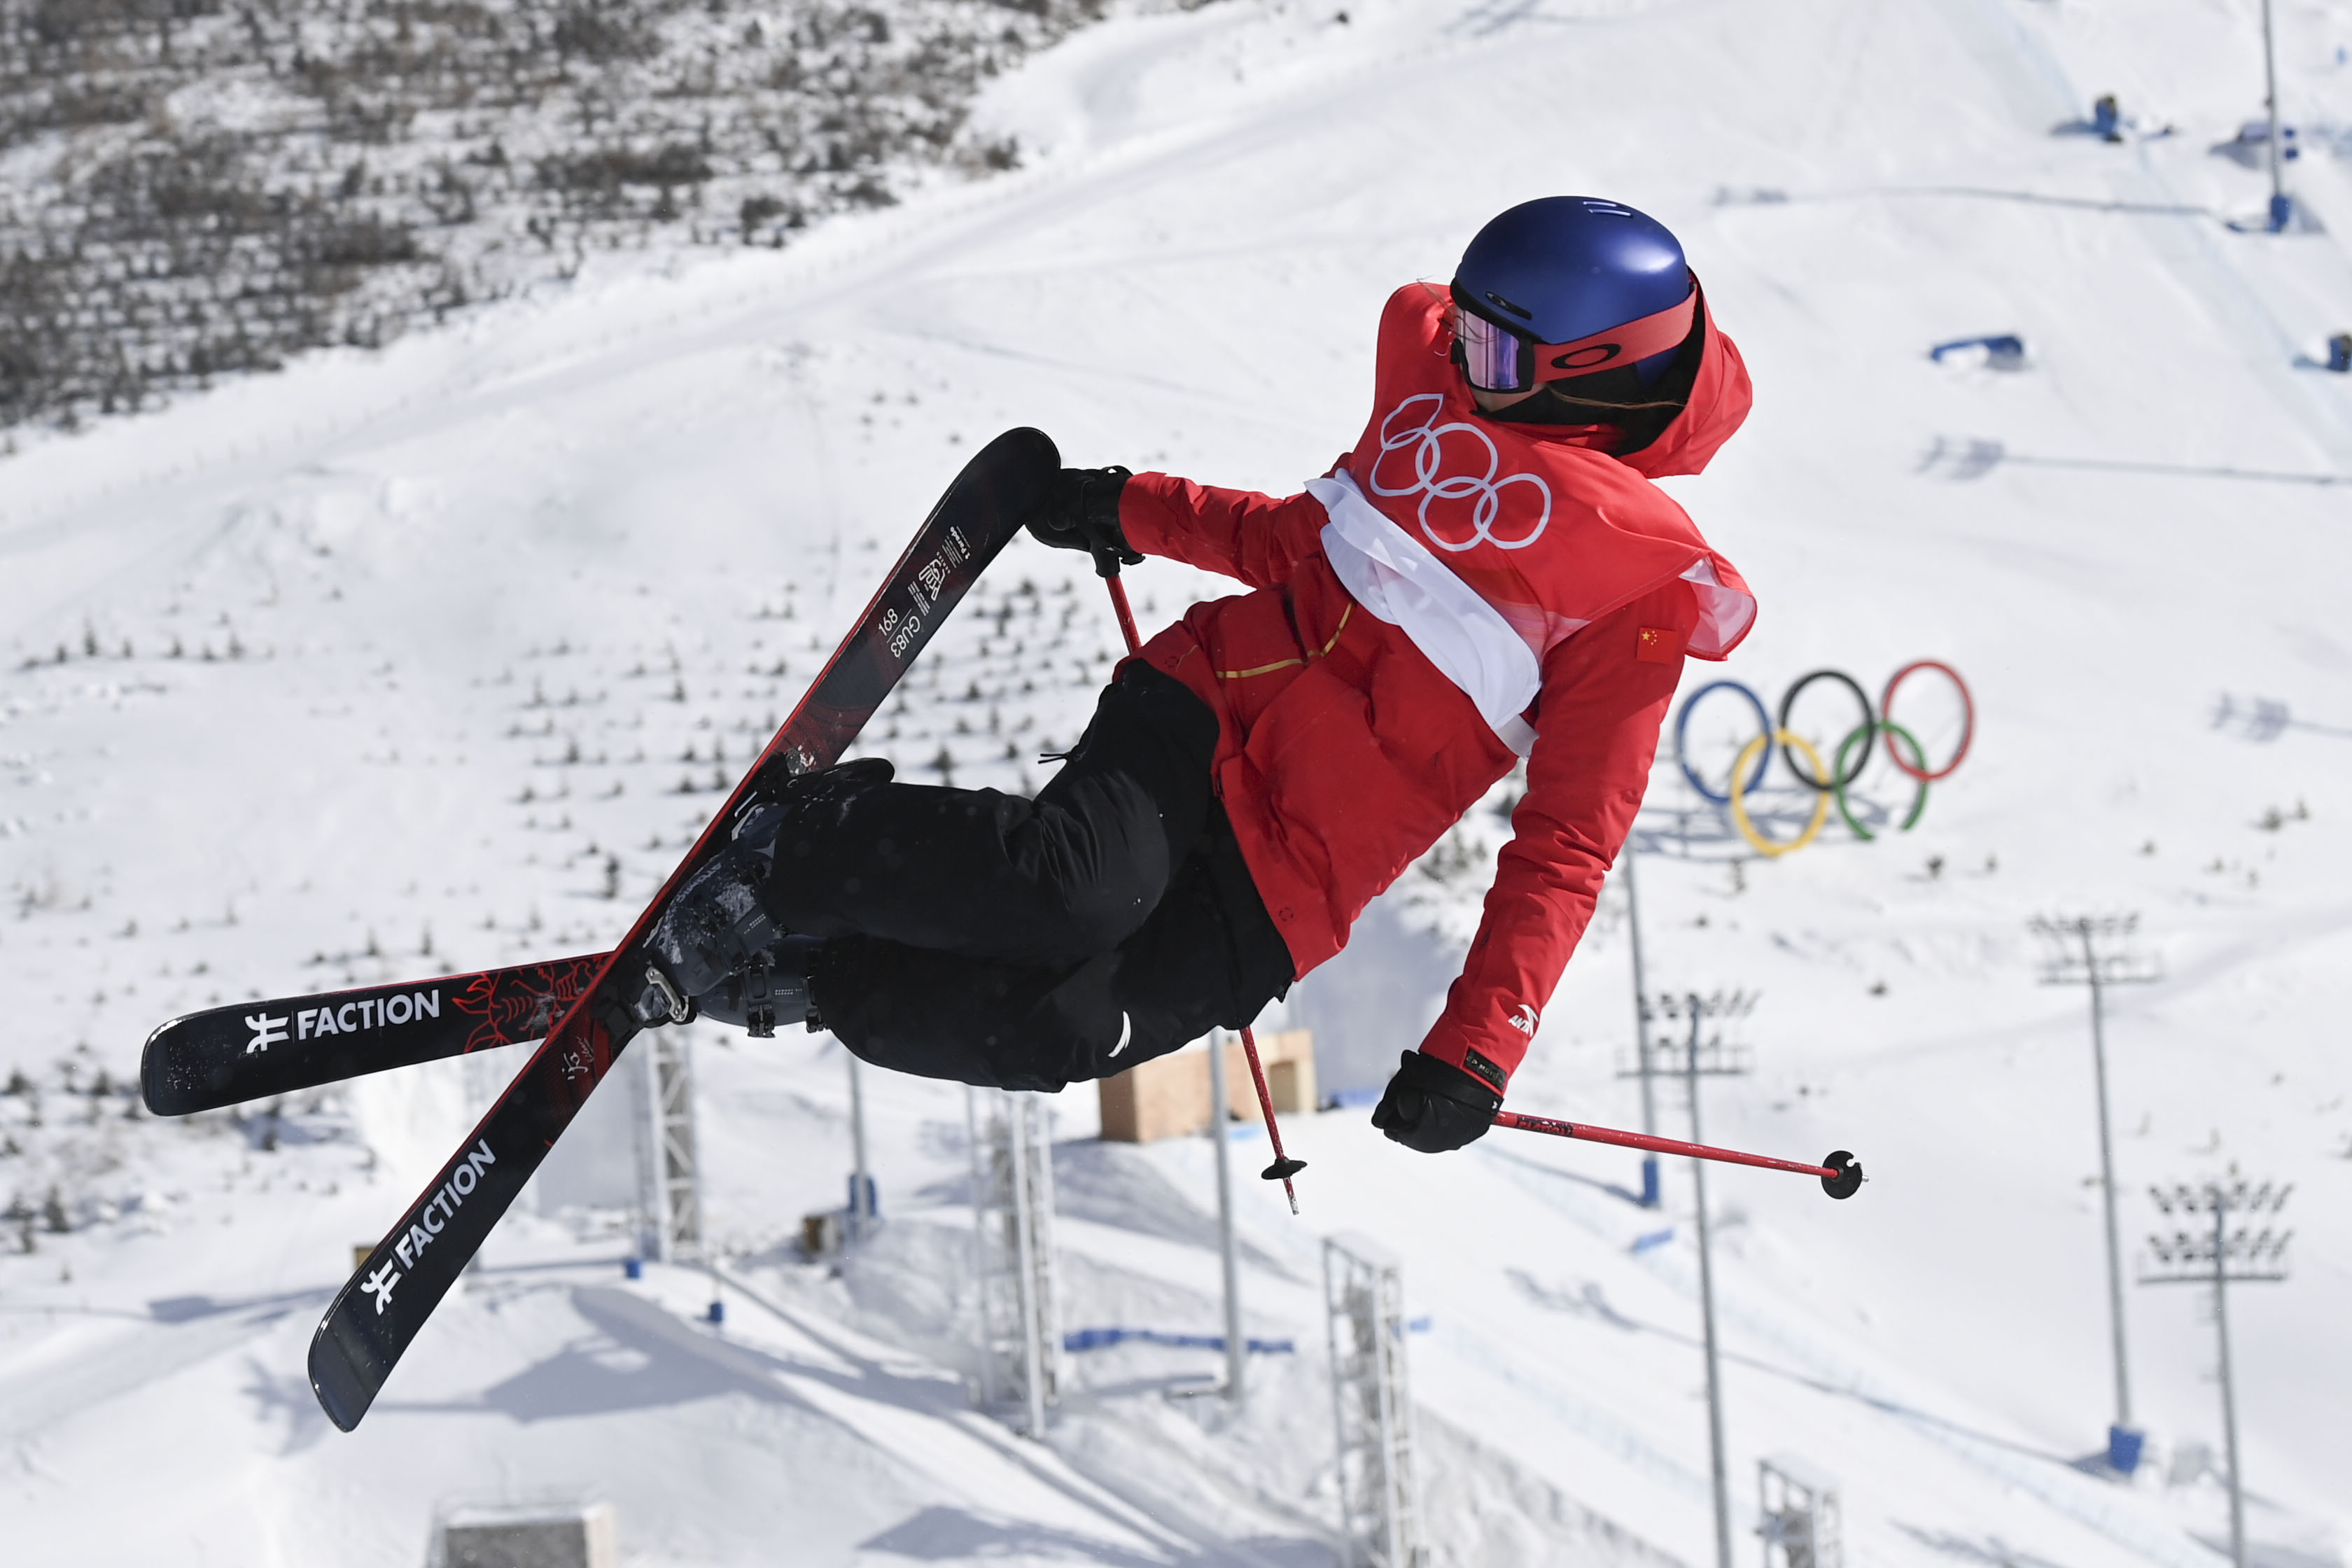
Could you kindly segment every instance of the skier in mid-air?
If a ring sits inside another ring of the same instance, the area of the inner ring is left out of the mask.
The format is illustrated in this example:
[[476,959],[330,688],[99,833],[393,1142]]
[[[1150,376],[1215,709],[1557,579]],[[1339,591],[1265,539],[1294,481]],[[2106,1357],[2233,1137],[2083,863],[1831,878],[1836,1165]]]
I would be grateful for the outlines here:
[[1239,1027],[1343,946],[1360,910],[1525,757],[1528,782],[1462,973],[1418,1051],[1406,1053],[1372,1116],[1390,1139],[1427,1152],[1461,1147],[1487,1130],[1634,818],[1684,657],[1722,659],[1751,626],[1756,603],[1738,574],[1652,479],[1701,470],[1749,410],[1750,382],[1668,229],[1613,201],[1553,196],[1510,208],[1474,237],[1448,289],[1412,283],[1392,294],[1381,316],[1372,413],[1355,447],[1301,493],[1281,500],[1117,468],[1067,470],[1025,526],[1045,544],[1090,552],[1106,565],[1159,554],[1241,580],[1251,592],[1196,605],[1118,667],[1083,738],[1036,797],[894,783],[888,763],[867,759],[799,776],[753,797],[728,848],[680,892],[651,939],[672,981],[710,1016],[819,1020],[864,1060],[911,1073],[1007,1088],[1055,1089],[1171,1051],[1216,1026]]

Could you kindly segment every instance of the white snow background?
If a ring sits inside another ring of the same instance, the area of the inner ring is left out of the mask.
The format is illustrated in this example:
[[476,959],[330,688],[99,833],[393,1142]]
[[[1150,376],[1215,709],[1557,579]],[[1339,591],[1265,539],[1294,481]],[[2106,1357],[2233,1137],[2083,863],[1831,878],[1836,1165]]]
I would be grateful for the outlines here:
[[[630,1563],[1325,1563],[1333,1506],[1319,1237],[1360,1228],[1403,1256],[1436,1563],[1708,1563],[1713,1550],[1687,1175],[1670,1162],[1664,1216],[1625,1202],[1632,1155],[1503,1132],[1444,1160],[1386,1145],[1354,1108],[1292,1121],[1305,1216],[1255,1181],[1244,1192],[1247,1325],[1300,1348],[1258,1360],[1246,1415],[1165,1394],[1213,1355],[1133,1346],[1072,1358],[1076,1388],[1038,1447],[966,1405],[962,1091],[876,1073],[868,1085],[885,1230],[837,1272],[799,1258],[800,1215],[839,1203],[848,1158],[843,1054],[826,1038],[695,1035],[711,1224],[728,1249],[725,1327],[700,1324],[700,1274],[621,1275],[625,1144],[583,1128],[441,1309],[356,1435],[328,1427],[302,1376],[318,1311],[494,1091],[507,1061],[455,1062],[183,1125],[131,1115],[123,1090],[153,1024],[206,1005],[593,949],[616,937],[819,664],[940,486],[997,429],[1040,425],[1066,456],[1287,493],[1351,445],[1366,413],[1376,310],[1399,282],[1443,278],[1485,217],[1537,194],[1602,193],[1649,209],[1678,232],[1756,376],[1756,414],[1707,475],[1670,485],[1759,592],[1761,623],[1726,670],[1766,696],[1822,665],[1876,688],[1910,658],[1949,659],[1975,689],[1974,748],[1913,832],[1742,860],[1662,753],[1642,865],[1646,959],[1657,987],[1756,989],[1756,1075],[1706,1090],[1711,1139],[1806,1158],[1853,1148],[1873,1179],[1851,1204],[1763,1172],[1713,1175],[1738,1552],[1762,1454],[1794,1453],[1841,1483],[1852,1568],[2199,1568],[2226,1549],[2212,1336],[2192,1289],[2128,1289],[2135,1394],[2157,1458],[2129,1487],[2084,1468],[2112,1414],[2084,996],[2036,984],[2035,914],[2133,910],[2164,981],[2116,995],[2108,1033],[2126,1252],[2161,1225],[2147,1186],[2228,1172],[2292,1182],[2293,1279],[2231,1297],[2255,1561],[2268,1568],[2340,1565],[2352,1527],[2352,1075],[2343,1053],[2352,963],[2352,739],[2213,721],[2221,693],[2352,727],[2352,379],[2315,368],[2352,317],[2352,4],[2280,0],[2281,89],[2308,151],[2289,174],[2317,228],[2260,234],[2264,175],[2211,150],[2261,109],[2256,0],[1347,0],[1346,11],[1240,0],[1193,11],[1123,11],[994,84],[982,120],[1028,150],[1023,170],[824,225],[794,247],[665,268],[628,258],[375,353],[337,351],[0,462],[0,846],[8,888],[0,1185],[26,1216],[0,1234],[0,1552],[10,1563],[415,1563],[445,1501],[582,1491],[615,1502]],[[1020,543],[996,564],[866,739],[912,777],[1030,786],[1087,715],[1118,636],[1085,563]],[[1087,1088],[1057,1102],[1067,1322],[1216,1331],[1209,1147],[1098,1145]],[[1321,1030],[1328,1087],[1366,1086],[1432,1017],[1504,825],[1484,807],[1288,1010]],[[1520,1109],[1632,1125],[1626,924],[1612,890],[1512,1091]],[[1156,562],[1130,578],[1151,626],[1218,584]],[[2024,337],[2022,369],[1927,350],[1988,331]],[[2120,145],[2065,129],[2112,89],[2137,128]],[[1738,715],[1709,704],[1693,747],[1719,770]],[[1955,728],[1925,680],[1898,707],[1942,745]],[[1817,686],[1798,727],[1834,740],[1841,700]]]

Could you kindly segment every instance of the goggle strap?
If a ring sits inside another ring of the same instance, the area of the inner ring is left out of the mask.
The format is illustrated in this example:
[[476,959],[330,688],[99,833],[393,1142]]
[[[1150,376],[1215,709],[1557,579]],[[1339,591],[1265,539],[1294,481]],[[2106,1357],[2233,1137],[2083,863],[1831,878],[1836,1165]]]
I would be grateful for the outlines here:
[[1534,344],[1535,381],[1539,384],[1586,375],[1671,351],[1680,345],[1691,331],[1701,295],[1695,274],[1691,290],[1677,305],[1570,342]]

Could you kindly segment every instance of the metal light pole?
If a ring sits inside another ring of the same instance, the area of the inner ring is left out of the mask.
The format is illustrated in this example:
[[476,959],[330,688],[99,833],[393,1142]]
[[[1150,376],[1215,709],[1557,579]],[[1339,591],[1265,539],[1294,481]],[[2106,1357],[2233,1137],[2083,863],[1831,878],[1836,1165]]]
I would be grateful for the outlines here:
[[979,1349],[981,1405],[983,1409],[992,1408],[998,1400],[994,1374],[996,1361],[988,1296],[990,1254],[987,1218],[994,1173],[988,1167],[980,1132],[973,1086],[964,1085],[964,1096],[973,1226],[973,1276],[976,1286],[977,1335]]
[[[2242,1487],[2242,1469],[2239,1445],[2227,1314],[2226,1229],[2227,1204],[2217,1195],[2213,1205],[2213,1296],[2224,1422],[2225,1449],[2231,1476],[2230,1511],[2231,1554],[2234,1568],[2248,1568]],[[2269,6],[2265,2],[2266,24]]]
[[1209,1042],[1211,1100],[1208,1131],[1214,1151],[1223,1277],[1227,1373],[1223,1396],[1236,1406],[1245,1399],[1245,1343],[1242,1336],[1236,1241],[1230,1168],[1229,1129],[1230,1114],[1225,1058],[1226,1046],[1221,1035],[1213,1035]]
[[2168,1237],[2150,1236],[2151,1259],[2143,1267],[2141,1284],[2199,1283],[2212,1286],[2230,1489],[2231,1558],[2235,1568],[2248,1568],[2242,1480],[2226,1302],[2229,1283],[2275,1282],[2287,1279],[2284,1253],[2293,1232],[2228,1233],[2229,1212],[2278,1214],[2294,1189],[2265,1183],[2256,1188],[2242,1179],[2149,1190],[2163,1213],[2188,1215],[2210,1211],[2212,1220],[2210,1237],[2184,1230]]
[[[1621,862],[1627,900],[1635,1010],[1637,1072],[1641,1085],[1642,1131],[1654,1137],[1657,1133],[1654,1089],[1649,1029],[1651,1013],[1646,986],[1636,886],[1635,862],[1637,854],[1633,838],[1629,833],[1622,852]],[[1662,1203],[1658,1159],[1654,1153],[1643,1155],[1642,1205],[1655,1209]]]
[[2272,0],[2263,0],[2263,31],[2264,42],[2268,131],[2266,145],[2273,192],[2270,199],[2268,228],[2273,233],[2283,231],[2292,220],[2293,205],[2283,187],[2280,111],[2277,94],[2272,6]]
[[845,1048],[849,1079],[853,1165],[845,1233],[849,1242],[863,1240],[875,1210],[871,1179],[868,1171],[860,1059]]
[[2119,1247],[2116,1189],[2114,1169],[2108,1083],[2104,1045],[2103,984],[2087,921],[2079,927],[2090,998],[2105,1243],[2107,1260],[2117,1427],[2134,1429],[2129,1386]]
[[[1711,1244],[1703,1161],[1691,1162],[1698,1234],[1713,1495],[1718,1568],[1732,1568],[1727,1467],[1722,1415],[1718,1352],[1711,1268]],[[1687,1068],[1693,1143],[1702,1142],[1697,1062],[1701,1016],[1694,996],[1691,1013],[1691,1037]]]
[[1037,1196],[1033,1182],[1032,1144],[1039,1131],[1032,1124],[1028,1105],[1017,1095],[1006,1097],[1015,1232],[1016,1300],[1024,1328],[1021,1348],[1027,1436],[1039,1441],[1045,1436],[1046,1370],[1039,1327],[1045,1318],[1039,1290],[1040,1276],[1034,1217]]
[[[1731,1521],[1717,1326],[1711,1268],[1711,1237],[1706,1204],[1704,1163],[1695,1159],[1691,1166],[1696,1202],[1708,1412],[1712,1487],[1717,1542],[1717,1568],[1732,1568]],[[1745,1052],[1724,1046],[1719,1034],[1711,1042],[1701,1039],[1705,1020],[1742,1016],[1753,1006],[1755,998],[1742,992],[1702,997],[1694,993],[1660,998],[1659,1012],[1668,1018],[1686,1016],[1690,1024],[1685,1070],[1693,1143],[1704,1142],[1700,1111],[1700,1079],[1704,1077],[1744,1076],[1749,1069]]]
[[2089,986],[2111,1331],[2116,1415],[2109,1432],[2108,1458],[2111,1468],[2127,1475],[2137,1468],[2143,1438],[2133,1419],[2128,1373],[2123,1283],[2104,1030],[2104,990],[2108,984],[2148,983],[2161,976],[2127,952],[2101,952],[2101,941],[2126,938],[2136,929],[2137,915],[2116,917],[2039,918],[2032,923],[2037,932],[2059,944],[2059,956],[2042,973],[2043,984],[2082,984]]

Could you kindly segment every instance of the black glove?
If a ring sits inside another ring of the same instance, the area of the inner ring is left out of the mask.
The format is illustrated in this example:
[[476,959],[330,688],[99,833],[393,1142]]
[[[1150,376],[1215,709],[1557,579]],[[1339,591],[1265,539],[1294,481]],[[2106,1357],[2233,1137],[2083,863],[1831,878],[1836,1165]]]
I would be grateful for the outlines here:
[[1132,474],[1123,466],[1093,469],[1062,468],[1037,509],[1024,521],[1028,531],[1041,542],[1052,547],[1087,551],[1094,555],[1102,576],[1115,575],[1117,564],[1139,565],[1144,558],[1129,544],[1119,525],[1119,502],[1124,485]]
[[1501,1098],[1486,1082],[1470,1073],[1422,1052],[1405,1052],[1370,1120],[1389,1139],[1418,1152],[1433,1153],[1459,1149],[1485,1134],[1502,1103]]

